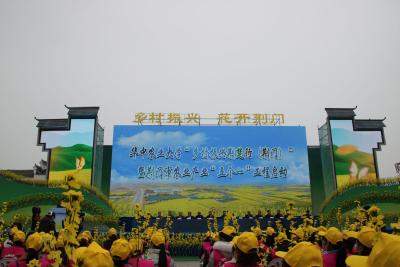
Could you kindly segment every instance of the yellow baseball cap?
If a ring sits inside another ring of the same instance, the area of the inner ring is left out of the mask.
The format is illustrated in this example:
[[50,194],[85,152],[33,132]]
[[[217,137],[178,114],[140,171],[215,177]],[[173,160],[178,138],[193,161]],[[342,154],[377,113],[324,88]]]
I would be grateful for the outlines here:
[[17,226],[15,226],[11,228],[10,231],[10,235],[13,235],[18,231],[20,230],[18,229]]
[[316,229],[318,230],[318,234],[321,232],[326,232],[327,230],[327,228],[323,226],[320,226]]
[[325,237],[331,244],[335,245],[339,242],[343,241],[343,235],[341,231],[335,227],[331,227],[325,232],[321,232],[321,234],[320,235]]
[[236,238],[234,243],[237,248],[242,252],[246,254],[252,253],[252,249],[255,254],[257,252],[258,244],[258,242],[256,234],[252,232],[244,232]]
[[358,233],[354,231],[346,230],[344,230],[342,231],[343,235],[343,239],[346,240],[350,238],[352,238],[357,239],[358,237]]
[[151,236],[155,233],[157,229],[156,228],[152,226],[153,227],[147,227],[144,232],[147,237],[147,238],[151,238]]
[[262,231],[260,227],[251,227],[250,229],[256,236],[260,236],[262,233]]
[[87,248],[84,253],[83,267],[94,267],[92,266],[101,267],[112,267],[115,265],[114,264],[109,252],[100,247],[100,245],[95,242],[92,242]]
[[322,255],[319,247],[309,242],[300,242],[292,248],[287,252],[278,251],[276,254],[279,257],[283,258],[290,266],[301,267],[323,267],[323,262]]
[[363,245],[369,248],[372,248],[375,241],[377,232],[376,233],[375,229],[369,227],[363,226],[359,232],[358,235],[358,241]]
[[34,249],[35,251],[39,251],[42,247],[43,243],[41,235],[38,233],[36,232],[32,234],[28,236],[28,237],[26,240],[25,245],[27,249]]
[[351,267],[396,267],[400,266],[400,237],[383,233],[380,237],[378,241],[373,248],[369,256],[355,256],[357,255],[347,257],[346,264]]
[[287,240],[287,236],[284,232],[280,232],[277,236],[276,238],[275,238],[278,243],[281,243],[285,240]]
[[304,236],[304,232],[302,228],[298,227],[300,228],[298,228],[290,233],[292,233],[292,234],[296,235],[299,239],[303,240]]
[[159,246],[163,244],[165,244],[165,238],[164,234],[160,231],[156,231],[151,237],[151,241],[154,245],[158,247]]
[[79,242],[84,239],[84,240],[88,241],[88,242],[92,240],[92,236],[91,236],[90,232],[86,231],[84,231],[80,233],[77,238],[78,242]]
[[221,232],[225,234],[225,235],[232,236],[236,234],[236,229],[232,226],[224,226]]
[[257,227],[251,227],[251,230],[257,237],[261,235],[262,233],[262,232],[261,228]]
[[132,250],[133,253],[137,251],[143,252],[143,241],[140,239],[130,239],[129,242],[131,246]]
[[127,240],[123,239],[119,239],[115,241],[114,241],[111,247],[110,252],[112,257],[118,256],[121,260],[124,260],[128,258],[132,250],[132,248],[130,244]]
[[19,230],[17,231],[13,234],[13,241],[16,242],[24,242],[26,237],[25,233]]
[[271,236],[275,234],[275,232],[274,228],[270,227],[267,227],[266,232],[268,236]]
[[117,230],[115,228],[111,227],[110,229],[109,227],[108,234],[107,233],[108,237],[111,237],[113,235],[117,235]]

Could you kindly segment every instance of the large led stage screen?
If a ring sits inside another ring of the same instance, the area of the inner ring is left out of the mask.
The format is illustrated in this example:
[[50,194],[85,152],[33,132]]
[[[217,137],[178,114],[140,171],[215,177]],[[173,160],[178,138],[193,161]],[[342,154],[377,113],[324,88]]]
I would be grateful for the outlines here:
[[81,183],[89,185],[91,184],[92,169],[93,149],[94,135],[95,119],[71,119],[71,123],[70,130],[62,131],[42,131],[40,143],[45,143],[46,149],[50,149],[50,167],[48,177],[49,184],[63,182],[66,176],[72,175]]
[[353,120],[330,120],[332,141],[337,187],[342,187],[352,182],[363,179],[375,180],[377,178],[376,171],[376,164],[372,150],[378,148],[378,143],[382,142],[382,136],[380,131],[353,131]]
[[116,125],[114,129],[112,159],[111,189],[110,198],[121,215],[133,215],[135,203],[142,205],[146,211],[151,213],[172,211],[174,214],[199,211],[206,214],[213,207],[219,212],[226,209],[241,214],[248,211],[256,212],[260,210],[285,208],[291,200],[303,208],[311,206],[308,158],[305,127],[297,126],[152,126]]

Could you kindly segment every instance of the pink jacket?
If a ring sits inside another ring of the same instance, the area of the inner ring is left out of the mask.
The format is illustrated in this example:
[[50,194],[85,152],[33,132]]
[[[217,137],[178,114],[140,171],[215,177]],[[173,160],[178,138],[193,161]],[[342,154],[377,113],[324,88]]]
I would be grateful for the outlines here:
[[[154,262],[152,260],[148,260],[141,258],[140,257],[138,262],[139,264],[138,266],[143,267],[154,267]],[[137,262],[137,258],[132,258],[130,259],[129,259],[128,263],[134,267],[137,267]]]
[[18,258],[25,254],[25,249],[23,247],[15,246],[10,246],[12,247],[8,247],[4,248],[1,254],[1,256],[0,258],[3,258],[9,255]]

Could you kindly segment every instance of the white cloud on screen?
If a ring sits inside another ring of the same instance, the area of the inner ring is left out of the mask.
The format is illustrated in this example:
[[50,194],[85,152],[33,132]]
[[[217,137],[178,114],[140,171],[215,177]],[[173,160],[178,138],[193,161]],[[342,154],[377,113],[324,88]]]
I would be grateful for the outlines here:
[[161,146],[184,145],[199,145],[205,143],[208,137],[203,133],[197,133],[190,135],[185,134],[185,133],[180,131],[162,132],[147,131],[143,131],[139,133],[132,136],[124,137],[120,137],[118,140],[118,144],[121,146],[130,146],[134,145],[151,146],[156,146],[163,145]]

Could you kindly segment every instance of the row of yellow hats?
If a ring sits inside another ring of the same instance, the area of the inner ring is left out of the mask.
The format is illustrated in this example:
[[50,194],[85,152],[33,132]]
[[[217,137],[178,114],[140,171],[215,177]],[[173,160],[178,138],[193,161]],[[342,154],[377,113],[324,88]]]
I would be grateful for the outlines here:
[[[377,243],[373,247],[370,256],[356,256],[358,255],[349,256],[346,260],[346,264],[351,267],[400,267],[400,237],[393,235],[382,233],[378,239]],[[284,259],[290,266],[303,267],[307,267],[312,266],[316,267],[323,266],[323,261],[321,252],[319,246],[313,244],[309,242],[300,242],[287,252],[277,251],[276,255]]]
[[343,232],[338,229],[334,227],[331,227],[325,231],[321,230],[317,233],[321,236],[324,236],[331,244],[335,245],[339,242],[341,242],[350,238],[358,239],[359,242],[363,245],[369,248],[372,248],[376,240],[377,232],[372,228],[364,226],[359,232],[344,230]]

